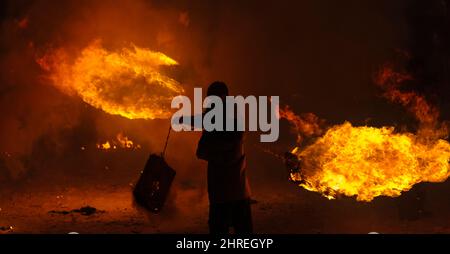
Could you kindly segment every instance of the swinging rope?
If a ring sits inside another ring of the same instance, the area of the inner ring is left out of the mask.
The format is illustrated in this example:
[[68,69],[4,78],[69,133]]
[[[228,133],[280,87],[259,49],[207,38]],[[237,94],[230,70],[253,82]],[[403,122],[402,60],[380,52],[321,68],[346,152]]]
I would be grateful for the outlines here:
[[169,125],[169,129],[166,139],[163,151],[161,155],[162,158],[164,158],[168,143],[172,127],[170,126]]

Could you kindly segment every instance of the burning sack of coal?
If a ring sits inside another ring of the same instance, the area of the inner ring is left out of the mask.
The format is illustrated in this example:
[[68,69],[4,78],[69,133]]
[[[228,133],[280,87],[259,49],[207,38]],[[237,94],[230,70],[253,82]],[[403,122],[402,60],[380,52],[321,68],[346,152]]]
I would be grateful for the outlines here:
[[153,213],[159,213],[165,202],[169,193],[171,185],[176,174],[176,172],[167,164],[162,155],[151,154],[148,159],[144,169],[142,172],[133,192],[135,203]]

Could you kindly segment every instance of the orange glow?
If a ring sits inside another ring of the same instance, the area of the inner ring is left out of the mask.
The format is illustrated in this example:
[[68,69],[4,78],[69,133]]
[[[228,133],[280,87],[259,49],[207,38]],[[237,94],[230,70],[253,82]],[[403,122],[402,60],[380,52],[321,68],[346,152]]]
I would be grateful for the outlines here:
[[19,23],[17,23],[19,28],[21,29],[25,29],[27,28],[29,24],[29,20],[28,17],[26,17],[22,18],[22,19],[17,22]]
[[71,59],[67,51],[63,49],[52,50],[37,61],[43,69],[49,72],[49,78],[56,87],[67,94],[79,96],[83,101],[110,114],[119,115],[131,119],[143,119],[168,118],[171,114],[170,103],[173,97],[183,93],[183,89],[177,81],[163,74],[161,68],[163,66],[173,66],[179,63],[162,53],[131,45],[131,47],[113,51],[104,48],[98,39],[85,48],[81,52],[75,59]]

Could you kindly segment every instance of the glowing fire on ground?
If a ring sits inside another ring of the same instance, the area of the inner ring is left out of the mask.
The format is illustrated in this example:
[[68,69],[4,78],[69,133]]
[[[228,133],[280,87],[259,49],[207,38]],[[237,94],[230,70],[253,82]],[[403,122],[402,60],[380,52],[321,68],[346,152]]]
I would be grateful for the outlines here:
[[106,141],[105,143],[101,143],[97,144],[97,148],[99,149],[106,150],[122,148],[123,149],[139,149],[142,147],[138,144],[136,144],[126,136],[122,133],[118,133],[115,139],[110,141]]
[[85,102],[108,113],[125,117],[131,119],[144,119],[167,118],[171,116],[170,103],[173,97],[183,93],[183,89],[177,81],[163,74],[160,67],[178,65],[176,61],[162,53],[132,45],[131,47],[113,51],[104,48],[98,39],[82,50],[76,58],[70,57],[68,52],[62,48],[51,51],[36,61],[45,70],[49,72],[49,78],[58,89],[70,95],[77,95]]
[[434,107],[428,104],[425,98],[412,92],[403,92],[399,90],[399,86],[413,78],[403,72],[395,72],[392,66],[387,65],[382,69],[377,77],[376,82],[385,92],[385,97],[404,106],[413,114],[419,123],[418,133],[396,132],[394,127],[384,127],[378,128],[365,126],[357,127],[348,122],[334,126],[324,131],[323,136],[318,126],[319,119],[314,117],[297,116],[288,109],[281,110],[280,116],[292,122],[296,131],[301,137],[315,137],[314,141],[305,147],[297,146],[290,152],[298,158],[298,170],[291,171],[291,179],[307,190],[318,192],[329,199],[333,199],[341,195],[354,196],[359,201],[370,201],[379,196],[397,197],[403,192],[411,189],[413,185],[422,182],[444,182],[450,175],[450,144],[447,140],[448,130],[446,125],[438,121],[439,111]]

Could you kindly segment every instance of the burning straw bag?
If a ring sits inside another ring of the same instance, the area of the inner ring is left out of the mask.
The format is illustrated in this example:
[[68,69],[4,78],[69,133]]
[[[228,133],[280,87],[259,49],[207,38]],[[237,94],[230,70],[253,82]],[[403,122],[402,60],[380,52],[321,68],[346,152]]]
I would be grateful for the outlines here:
[[170,190],[171,185],[175,177],[176,173],[166,162],[164,158],[164,154],[167,146],[167,142],[170,134],[170,129],[169,131],[163,153],[161,155],[151,154],[148,159],[144,169],[139,178],[134,189],[133,194],[136,204],[154,213],[158,213],[162,208],[166,200]]

